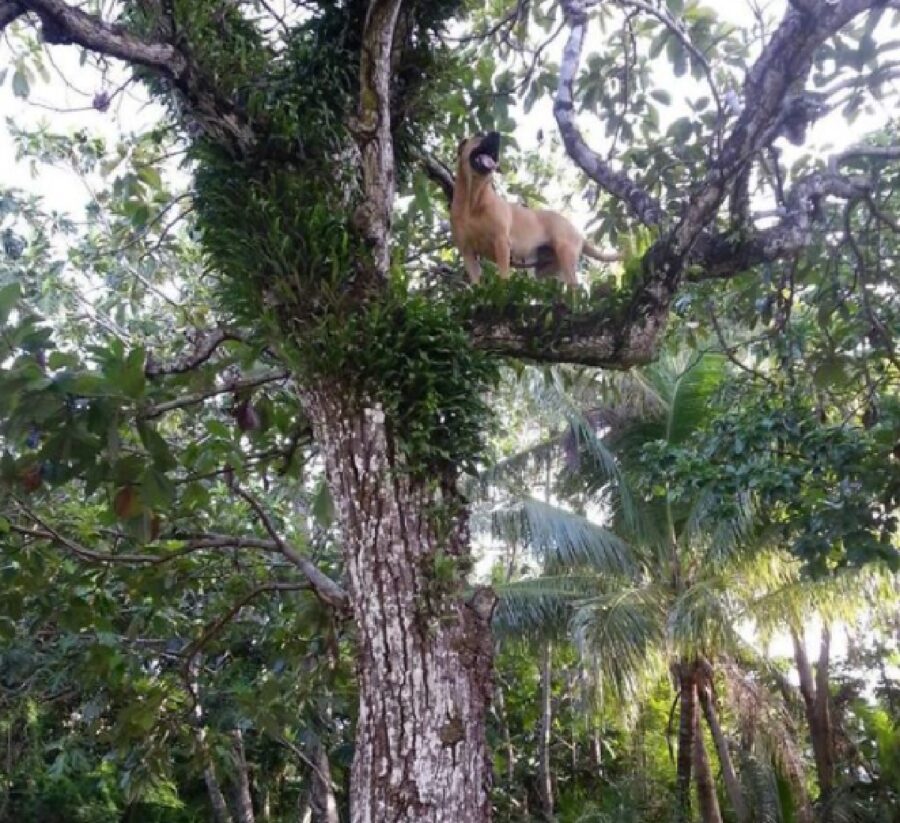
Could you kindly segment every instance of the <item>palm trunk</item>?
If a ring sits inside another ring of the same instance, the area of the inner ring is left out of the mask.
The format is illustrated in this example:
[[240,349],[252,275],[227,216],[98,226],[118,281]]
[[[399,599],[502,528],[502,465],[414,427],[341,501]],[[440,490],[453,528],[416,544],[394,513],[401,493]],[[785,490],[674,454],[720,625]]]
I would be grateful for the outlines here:
[[[495,600],[491,591],[479,588],[468,603],[463,598],[463,571],[470,557],[467,512],[455,491],[454,478],[417,478],[409,474],[396,452],[383,414],[379,409],[349,410],[341,404],[339,390],[332,388],[309,394],[307,407],[323,450],[329,486],[338,511],[358,646],[359,711],[351,779],[352,823],[389,823],[416,820],[482,823],[490,819],[491,765],[486,751],[485,721],[491,693],[492,647],[489,624]],[[447,563],[455,564],[448,576]]]
[[233,745],[236,773],[236,787],[235,794],[238,823],[255,823],[255,818],[250,787],[249,770],[246,757],[241,729],[234,729],[231,733]]
[[700,683],[698,690],[700,704],[714,743],[717,753],[727,794],[738,823],[746,823],[750,820],[749,813],[740,782],[734,768],[727,740],[720,724],[712,694],[708,683]]
[[691,787],[694,741],[697,716],[696,705],[695,668],[692,664],[680,663],[676,666],[680,697],[680,709],[677,758],[676,765],[677,769],[676,788],[677,797],[676,820],[680,823],[687,823],[691,818]]
[[797,666],[800,685],[812,745],[821,800],[827,801],[834,789],[835,766],[833,732],[830,711],[829,674],[830,642],[830,632],[827,626],[823,626],[817,671],[814,675],[805,650],[805,639],[804,634],[792,631],[795,662]]
[[539,764],[538,785],[542,814],[545,820],[550,821],[554,820],[554,802],[550,753],[550,749],[552,722],[552,643],[548,640],[544,645],[542,652],[541,671],[541,716],[538,745]]
[[693,750],[693,761],[696,777],[698,804],[703,823],[722,823],[722,819],[714,779],[710,767],[699,719],[699,714],[695,711],[694,745]]

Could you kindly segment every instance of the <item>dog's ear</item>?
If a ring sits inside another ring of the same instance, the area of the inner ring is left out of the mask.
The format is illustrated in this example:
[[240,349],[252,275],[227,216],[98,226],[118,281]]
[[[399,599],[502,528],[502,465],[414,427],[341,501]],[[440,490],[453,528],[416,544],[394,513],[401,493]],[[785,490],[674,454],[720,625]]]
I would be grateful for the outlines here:
[[466,143],[467,143],[468,138],[464,138],[459,141],[457,149],[457,157],[460,156]]

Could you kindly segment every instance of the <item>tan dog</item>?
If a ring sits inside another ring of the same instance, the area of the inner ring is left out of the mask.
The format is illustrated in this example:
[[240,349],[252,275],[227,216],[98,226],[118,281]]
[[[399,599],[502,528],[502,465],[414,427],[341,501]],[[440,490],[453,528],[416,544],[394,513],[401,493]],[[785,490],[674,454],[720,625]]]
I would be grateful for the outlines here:
[[534,210],[504,200],[494,189],[492,175],[499,163],[500,134],[492,131],[486,135],[477,135],[459,142],[457,172],[451,209],[451,224],[454,240],[462,256],[468,276],[475,283],[481,278],[480,257],[495,262],[501,277],[508,278],[512,261],[518,265],[535,266],[538,275],[556,273],[570,286],[577,286],[576,269],[582,253],[599,260],[616,259],[614,255],[604,253],[585,240],[579,231],[562,215],[550,210]]

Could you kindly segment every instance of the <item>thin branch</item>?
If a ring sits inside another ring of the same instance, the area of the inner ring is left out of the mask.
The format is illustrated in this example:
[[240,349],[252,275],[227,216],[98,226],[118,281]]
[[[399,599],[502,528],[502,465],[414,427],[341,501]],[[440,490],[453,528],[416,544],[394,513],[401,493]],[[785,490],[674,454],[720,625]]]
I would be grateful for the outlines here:
[[696,61],[700,64],[716,106],[720,122],[724,122],[725,113],[712,73],[710,65],[704,54],[694,45],[682,23],[672,15],[666,6],[655,6],[644,0],[618,0],[619,5],[643,11],[659,20],[667,29],[673,33]]
[[189,672],[195,658],[203,649],[241,610],[246,605],[261,594],[272,592],[291,591],[303,590],[309,588],[308,583],[275,581],[258,585],[236,601],[228,610],[206,626],[199,637],[190,643],[188,647],[182,652],[185,656],[184,670]]
[[554,112],[566,150],[579,167],[598,185],[624,202],[635,217],[647,226],[657,226],[663,221],[663,211],[659,202],[623,172],[616,171],[586,144],[575,122],[574,105],[574,83],[580,62],[587,23],[587,3],[582,0],[563,0],[563,9],[570,26],[570,34],[564,49],[554,107]]
[[170,411],[200,403],[209,398],[223,394],[237,392],[286,379],[291,375],[286,369],[245,378],[241,380],[230,381],[228,384],[203,391],[193,393],[168,401],[158,403],[142,409],[139,413],[140,419],[152,419],[160,416]]
[[80,560],[92,563],[129,563],[152,564],[157,558],[151,555],[111,554],[90,550],[60,533],[18,497],[14,496],[12,498],[21,511],[32,521],[40,527],[41,531],[28,530],[11,523],[11,529],[23,535],[50,540],[63,547]]
[[299,747],[283,736],[279,736],[274,739],[294,754],[300,761],[311,769],[319,778],[324,784],[329,785],[335,791],[339,791],[340,787],[326,775],[322,771]]
[[194,351],[175,360],[168,364],[159,364],[148,361],[145,370],[145,374],[150,377],[172,374],[182,374],[197,368],[208,360],[220,345],[228,341],[238,341],[242,342],[244,338],[236,332],[218,328],[201,335],[195,343]]
[[304,573],[316,595],[325,603],[339,610],[346,610],[349,605],[348,595],[341,587],[322,572],[309,560],[294,549],[282,538],[271,517],[259,501],[249,492],[234,483],[233,490],[250,505],[251,509],[256,513],[280,553]]

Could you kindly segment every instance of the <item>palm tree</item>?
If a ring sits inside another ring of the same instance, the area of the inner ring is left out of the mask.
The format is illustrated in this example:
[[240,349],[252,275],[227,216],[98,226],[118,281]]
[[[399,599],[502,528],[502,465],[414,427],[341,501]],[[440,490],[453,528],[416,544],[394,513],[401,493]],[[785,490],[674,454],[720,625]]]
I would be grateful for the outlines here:
[[[677,447],[709,419],[711,398],[725,376],[726,360],[713,354],[690,359],[666,358],[637,377],[642,390],[640,414],[629,414],[622,407],[600,419],[610,430],[602,442],[596,435],[597,416],[581,421],[569,409],[570,430],[589,459],[579,466],[579,475],[594,501],[612,519],[612,530],[601,528],[583,516],[528,498],[495,514],[495,522],[508,533],[513,529],[545,557],[545,579],[503,588],[500,619],[511,622],[537,618],[552,605],[558,612],[560,600],[577,601],[572,627],[585,655],[595,661],[607,684],[622,697],[632,696],[651,673],[666,668],[675,681],[679,707],[677,774],[679,819],[689,819],[691,785],[696,784],[700,809],[704,821],[722,820],[701,726],[701,715],[712,733],[731,805],[739,822],[749,819],[743,793],[715,709],[713,695],[713,662],[723,653],[745,647],[734,625],[744,606],[733,596],[752,517],[749,502],[744,499],[727,522],[710,516],[709,499],[677,500],[665,486],[643,496],[637,490],[646,445],[658,442]],[[758,571],[745,563],[747,575]],[[751,591],[750,580],[741,590]]]

